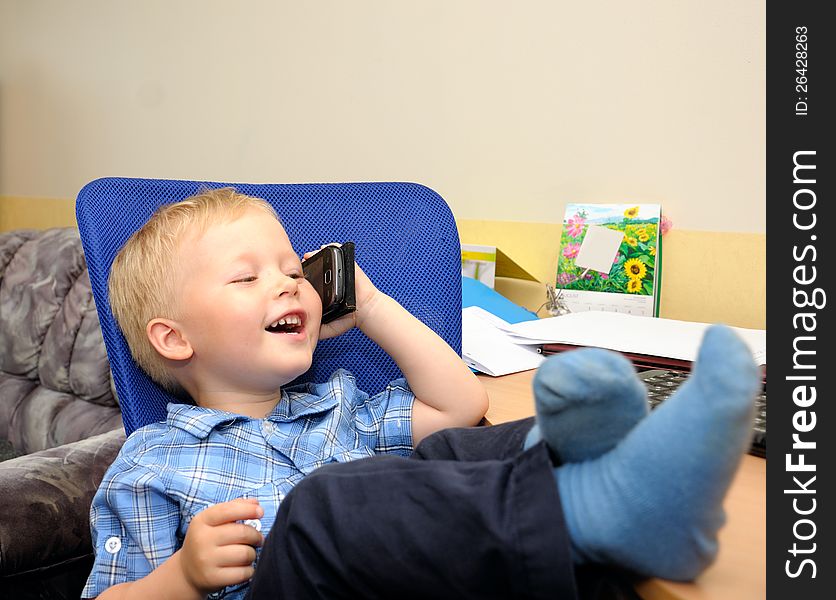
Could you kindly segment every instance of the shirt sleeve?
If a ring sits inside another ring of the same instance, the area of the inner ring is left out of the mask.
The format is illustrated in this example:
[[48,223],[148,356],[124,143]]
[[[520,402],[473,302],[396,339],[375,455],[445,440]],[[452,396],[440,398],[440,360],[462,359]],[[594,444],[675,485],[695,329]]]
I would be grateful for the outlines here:
[[358,428],[376,432],[376,439],[373,450],[377,453],[388,453],[409,456],[413,449],[411,420],[413,403],[415,398],[405,379],[401,378],[390,382],[383,391],[371,397],[367,397],[358,405],[355,417],[357,421]]
[[164,486],[153,472],[127,458],[131,453],[126,444],[113,464],[106,473],[93,499],[91,510],[91,530],[95,556],[93,568],[82,594],[82,598],[94,598],[113,585],[138,579],[147,575],[173,554],[180,546],[178,535],[180,516],[178,504],[165,493]]

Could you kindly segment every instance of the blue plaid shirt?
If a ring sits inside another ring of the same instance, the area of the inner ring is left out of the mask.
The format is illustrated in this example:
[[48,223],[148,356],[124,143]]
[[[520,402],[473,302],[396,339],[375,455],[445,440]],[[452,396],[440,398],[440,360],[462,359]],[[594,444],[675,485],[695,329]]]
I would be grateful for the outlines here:
[[[409,455],[412,450],[411,414],[414,397],[404,380],[395,380],[382,392],[372,397],[357,389],[353,375],[338,369],[326,383],[295,386],[282,391],[282,399],[270,415],[262,420],[185,404],[168,404],[167,420],[138,429],[128,439],[105,476],[93,500],[91,515],[92,536],[96,554],[94,566],[81,597],[93,598],[112,585],[141,578],[151,572],[180,548],[192,517],[208,506],[242,497],[256,497],[264,509],[264,517],[250,523],[266,535],[272,526],[283,498],[304,477],[328,462],[345,462],[382,453]],[[228,587],[209,598],[244,598],[247,584]]]

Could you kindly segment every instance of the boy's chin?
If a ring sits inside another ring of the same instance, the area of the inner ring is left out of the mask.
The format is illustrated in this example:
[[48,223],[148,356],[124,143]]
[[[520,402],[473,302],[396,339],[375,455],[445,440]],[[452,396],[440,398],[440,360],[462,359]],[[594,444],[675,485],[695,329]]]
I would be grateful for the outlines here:
[[312,365],[312,357],[308,357],[308,359],[295,361],[293,365],[285,365],[285,371],[283,379],[286,380],[285,385],[299,378],[309,371]]

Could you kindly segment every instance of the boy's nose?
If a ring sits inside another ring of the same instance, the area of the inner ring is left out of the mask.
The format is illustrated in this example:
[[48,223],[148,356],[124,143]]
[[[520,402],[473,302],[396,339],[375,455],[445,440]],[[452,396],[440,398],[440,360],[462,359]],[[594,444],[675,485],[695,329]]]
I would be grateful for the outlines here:
[[277,298],[287,293],[290,294],[295,294],[298,290],[298,283],[296,279],[283,274],[279,274],[277,283],[275,283],[273,295]]

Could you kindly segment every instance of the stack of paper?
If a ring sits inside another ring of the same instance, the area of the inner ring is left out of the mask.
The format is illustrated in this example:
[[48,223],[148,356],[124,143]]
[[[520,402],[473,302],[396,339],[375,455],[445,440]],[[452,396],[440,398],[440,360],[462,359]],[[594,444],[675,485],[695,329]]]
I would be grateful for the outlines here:
[[[622,352],[691,362],[695,360],[703,335],[711,324],[641,316],[605,311],[589,311],[567,314],[562,316],[510,324],[478,307],[470,307],[463,310],[463,356],[468,365],[480,371],[497,376],[537,368],[545,358],[537,349],[544,344],[564,344],[572,346],[598,347]],[[749,347],[756,362],[761,365],[766,365],[766,331],[733,327],[735,331]]]
[[537,368],[544,359],[543,355],[539,353],[536,346],[515,343],[503,329],[512,325],[476,305],[462,310],[462,340],[463,358],[469,367],[494,376],[498,376]]
[[[641,316],[604,311],[585,311],[501,327],[515,343],[537,345],[554,343],[605,348],[629,353],[691,361],[695,360],[704,332],[711,324]],[[766,331],[733,327],[733,329],[749,347],[757,364],[766,365]]]

